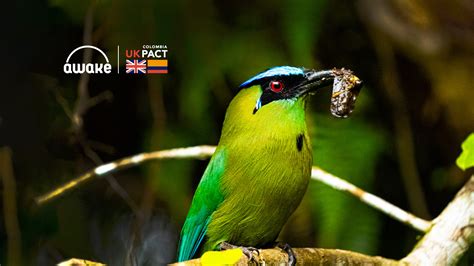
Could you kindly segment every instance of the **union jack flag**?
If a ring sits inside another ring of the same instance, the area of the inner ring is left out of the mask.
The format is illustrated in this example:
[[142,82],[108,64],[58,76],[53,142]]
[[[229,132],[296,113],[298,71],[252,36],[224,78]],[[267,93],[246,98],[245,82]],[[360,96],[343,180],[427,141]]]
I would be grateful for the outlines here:
[[126,63],[126,73],[128,73],[141,74],[139,73],[145,74],[146,72],[146,60],[128,60],[127,58]]

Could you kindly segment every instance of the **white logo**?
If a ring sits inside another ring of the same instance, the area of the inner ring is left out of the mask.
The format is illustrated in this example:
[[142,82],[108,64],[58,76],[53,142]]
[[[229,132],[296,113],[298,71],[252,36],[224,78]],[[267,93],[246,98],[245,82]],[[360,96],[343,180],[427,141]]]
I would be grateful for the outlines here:
[[[69,74],[80,74],[84,73],[95,74],[104,73],[108,74],[111,73],[111,69],[112,67],[106,55],[103,51],[96,47],[91,45],[83,45],[73,50],[69,55],[66,60],[66,62],[63,67],[64,73]],[[98,51],[102,54],[105,59],[107,63],[86,63],[88,64],[82,63],[68,63],[72,55],[79,50],[87,48],[93,49]]]

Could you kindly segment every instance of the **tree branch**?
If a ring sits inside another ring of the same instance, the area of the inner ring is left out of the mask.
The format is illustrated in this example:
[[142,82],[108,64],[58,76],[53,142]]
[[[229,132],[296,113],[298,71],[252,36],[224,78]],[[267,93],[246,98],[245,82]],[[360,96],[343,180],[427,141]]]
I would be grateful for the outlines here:
[[43,204],[73,189],[95,177],[100,177],[132,166],[137,165],[150,160],[169,159],[175,158],[176,159],[182,159],[189,158],[204,159],[209,157],[215,152],[215,147],[203,145],[204,146],[197,146],[186,148],[181,148],[144,153],[124,158],[109,163],[101,165],[93,169],[57,188],[41,196],[35,198],[35,201],[38,205]]
[[[294,250],[298,263],[302,264],[321,265],[436,265],[455,265],[460,259],[474,241],[474,174],[444,210],[433,222],[433,226],[425,235],[408,256],[399,261],[395,261],[379,257],[373,257],[353,252],[333,249],[302,248]],[[286,253],[277,248],[273,249],[261,250],[258,259],[259,264],[267,263],[271,265],[276,264],[285,264],[288,260]],[[176,266],[183,266],[200,265],[202,259],[196,259],[174,264]],[[239,261],[237,265],[246,265],[250,262],[244,254]]]
[[418,265],[455,265],[467,250],[470,245],[474,243],[474,174],[470,179],[458,193],[438,217],[434,220],[434,224],[430,231],[423,237],[409,255],[402,260],[411,264]]
[[[312,248],[300,248],[294,249],[298,261],[302,264],[332,264],[355,265],[452,265],[456,264],[474,241],[474,175],[458,193],[454,199],[436,219],[431,222],[418,218],[379,198],[355,186],[316,167],[312,168],[312,179],[318,180],[338,190],[345,191],[358,198],[365,203],[421,231],[428,231],[411,253],[399,262],[381,257],[373,257],[349,251]],[[102,176],[124,168],[139,164],[152,159],[191,158],[206,159],[215,152],[215,146],[196,146],[194,147],[173,149],[140,154],[122,159],[97,167],[74,180],[41,197],[36,198],[37,204],[42,204],[61,195],[65,192],[72,189],[94,177]],[[257,260],[263,263],[276,264],[286,263],[288,259],[286,253],[276,248],[272,249],[261,250]],[[173,265],[200,265],[200,258]],[[250,262],[243,255],[239,261],[239,265],[245,265]]]
[[[297,260],[297,264],[302,265],[385,265],[389,266],[392,265],[397,266],[406,264],[397,261],[377,256],[370,256],[350,251],[334,249],[310,248],[293,248],[294,253]],[[258,265],[286,265],[288,261],[288,254],[277,247],[272,249],[265,249],[259,250],[259,255],[254,254],[255,258],[257,261]],[[201,265],[201,258],[178,263],[170,264],[172,266],[188,266]],[[246,255],[242,255],[239,261],[235,265],[247,265],[251,264]]]
[[[81,74],[78,84],[78,95],[76,103],[74,108],[72,117],[73,127],[75,131],[81,131],[83,126],[83,114],[87,111],[89,98],[88,85],[90,78],[89,73],[85,72]],[[86,13],[84,21],[83,43],[85,44],[92,45],[92,40],[93,24],[95,5],[95,1],[91,1]],[[83,55],[83,63],[86,64],[90,63],[92,60],[92,49],[85,49]]]
[[[37,204],[43,204],[88,181],[95,177],[103,176],[150,160],[169,159],[182,159],[189,158],[204,159],[209,157],[215,152],[215,146],[194,146],[196,147],[181,148],[144,153],[124,158],[97,167],[89,171],[75,179],[59,187],[48,193],[38,197],[35,200]],[[420,231],[425,232],[431,227],[431,222],[421,219],[378,197],[365,191],[342,179],[328,173],[317,167],[313,167],[312,172],[312,179],[317,180],[337,190],[347,192],[370,206],[415,229]]]
[[418,217],[408,212],[403,210],[379,197],[367,192],[356,186],[317,167],[312,167],[312,179],[317,180],[337,190],[347,192],[361,201],[374,208],[403,223],[421,232],[427,232],[432,225],[431,222]]

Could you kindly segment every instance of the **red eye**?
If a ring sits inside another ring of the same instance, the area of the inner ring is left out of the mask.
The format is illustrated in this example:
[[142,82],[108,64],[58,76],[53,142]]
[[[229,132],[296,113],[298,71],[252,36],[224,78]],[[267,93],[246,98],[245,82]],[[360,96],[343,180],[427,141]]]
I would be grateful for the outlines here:
[[282,91],[284,87],[284,84],[280,81],[271,81],[270,84],[270,89],[274,92],[278,93]]

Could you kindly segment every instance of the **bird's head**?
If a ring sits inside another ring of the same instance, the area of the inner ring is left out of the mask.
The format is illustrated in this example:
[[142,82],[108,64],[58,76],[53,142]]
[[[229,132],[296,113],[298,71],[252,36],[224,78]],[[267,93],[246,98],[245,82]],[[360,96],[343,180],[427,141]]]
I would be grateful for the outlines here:
[[318,71],[309,69],[287,66],[280,66],[271,68],[256,75],[240,85],[241,90],[234,98],[228,107],[223,129],[223,136],[231,135],[237,132],[245,132],[249,134],[256,134],[259,130],[261,135],[265,132],[271,135],[279,134],[279,132],[286,132],[291,135],[304,131],[306,127],[305,118],[305,105],[307,96],[317,91],[316,89],[333,84],[333,92],[331,102],[331,112],[337,117],[345,117],[352,111],[356,97],[362,83],[350,70],[342,69],[337,69]]
[[274,135],[283,134],[280,132],[285,132],[290,135],[296,134],[305,131],[306,126],[305,117],[305,104],[308,95],[314,92],[319,88],[333,83],[338,74],[333,70],[317,71],[309,69],[286,66],[280,66],[271,68],[256,75],[240,85],[241,90],[234,98],[228,107],[224,123],[223,132],[223,136],[230,136],[238,132],[253,135],[261,135],[265,134]]
[[271,104],[280,104],[289,105],[299,102],[298,100],[304,100],[308,94],[315,92],[319,88],[333,83],[334,75],[332,71],[317,71],[309,69],[287,66],[281,66],[277,67],[274,67],[260,73],[241,84],[240,88],[244,90],[255,86],[259,88],[257,92],[259,96],[254,105],[253,110],[250,110],[254,115],[261,109]]

